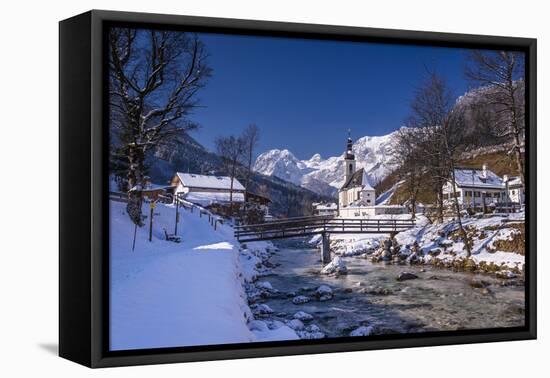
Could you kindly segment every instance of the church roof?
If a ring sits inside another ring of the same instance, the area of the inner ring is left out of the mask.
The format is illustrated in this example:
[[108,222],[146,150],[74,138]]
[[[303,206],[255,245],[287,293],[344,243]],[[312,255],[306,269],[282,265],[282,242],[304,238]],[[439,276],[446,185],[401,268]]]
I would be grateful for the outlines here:
[[352,174],[350,178],[345,182],[341,189],[344,190],[359,186],[361,186],[366,190],[375,190],[370,184],[368,180],[368,177],[365,170],[362,168]]

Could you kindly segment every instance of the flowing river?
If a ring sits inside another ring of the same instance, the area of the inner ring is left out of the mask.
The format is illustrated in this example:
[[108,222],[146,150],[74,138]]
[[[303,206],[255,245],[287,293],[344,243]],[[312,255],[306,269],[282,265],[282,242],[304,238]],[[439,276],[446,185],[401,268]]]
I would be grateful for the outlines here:
[[[273,319],[288,320],[298,311],[308,312],[315,318],[309,322],[316,324],[327,337],[348,336],[351,331],[361,326],[372,327],[373,333],[398,333],[524,326],[524,311],[525,289],[521,282],[499,280],[491,276],[457,272],[425,266],[396,265],[370,262],[365,259],[350,257],[344,258],[348,271],[347,276],[331,277],[318,274],[322,267],[319,258],[319,251],[300,243],[289,241],[279,245],[280,249],[269,259],[275,266],[271,274],[263,278],[282,294],[261,301],[274,310]],[[321,285],[327,285],[333,289],[334,298],[324,301],[313,300],[303,304],[295,304],[291,301],[294,295],[314,296],[314,291]],[[417,279],[398,281],[396,276],[405,271],[418,275]]]

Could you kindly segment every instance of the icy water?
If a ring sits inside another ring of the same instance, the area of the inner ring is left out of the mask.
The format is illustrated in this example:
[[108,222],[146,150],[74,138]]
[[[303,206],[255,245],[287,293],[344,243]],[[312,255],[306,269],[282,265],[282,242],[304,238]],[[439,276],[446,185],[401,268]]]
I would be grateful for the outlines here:
[[[319,251],[297,244],[286,243],[279,246],[280,250],[274,254],[270,261],[276,265],[272,274],[262,279],[271,283],[274,288],[285,294],[263,300],[275,311],[274,319],[288,320],[298,311],[305,311],[315,317],[311,322],[319,326],[328,337],[346,336],[359,326],[373,326],[374,333],[406,333],[432,331],[524,326],[524,285],[503,286],[503,281],[487,275],[478,275],[470,273],[459,273],[436,268],[402,265],[374,264],[364,259],[353,257],[344,258],[348,271],[347,276],[329,277],[318,274],[322,266],[319,260]],[[292,304],[292,294],[313,296],[314,289],[324,284],[334,289],[334,298],[321,302],[316,300],[303,304]],[[420,278],[400,282],[395,278],[404,270],[415,274]],[[476,280],[479,287],[481,279],[484,287],[473,288],[471,282]]]

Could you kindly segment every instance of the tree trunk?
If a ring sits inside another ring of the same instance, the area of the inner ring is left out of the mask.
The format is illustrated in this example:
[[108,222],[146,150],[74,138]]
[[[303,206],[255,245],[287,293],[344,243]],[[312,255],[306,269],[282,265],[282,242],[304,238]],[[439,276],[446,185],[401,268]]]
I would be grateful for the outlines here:
[[444,222],[443,221],[443,182],[439,177],[437,180],[437,202],[436,213],[437,221],[440,223]]
[[[144,184],[144,176],[143,172],[144,156],[142,152],[135,146],[128,146],[128,153],[129,164],[128,175],[128,195],[127,212],[133,223],[141,227],[143,224],[141,209],[142,211],[142,194],[141,190]],[[137,190],[132,190],[134,188]]]
[[412,220],[415,220],[416,218],[416,201],[415,197],[412,197],[411,200],[411,206],[412,216]]
[[463,228],[460,210],[456,188],[456,181],[455,176],[454,163],[451,163],[451,169],[452,181],[451,183],[453,191],[454,203],[459,229],[463,241],[465,245],[468,259],[471,255],[471,247],[465,229]]
[[515,160],[520,177],[521,181],[522,187],[525,191],[525,179],[524,172],[521,155],[521,146],[520,142],[519,131],[515,131],[514,134],[514,139],[515,147],[514,145]]
[[510,110],[511,121],[514,138],[514,147],[515,161],[517,166],[518,172],[520,176],[522,187],[525,191],[525,181],[523,165],[521,159],[521,151],[520,130],[520,126],[518,123],[518,116],[516,106],[516,102],[514,82],[511,71],[508,76],[508,84],[510,100],[511,105],[509,110]]
[[230,188],[230,204],[229,215],[232,216],[233,214],[233,191],[235,174],[236,166],[236,161],[233,161],[232,167],[231,169]]
[[252,163],[252,146],[249,146],[249,154],[248,159],[247,174],[245,184],[245,189],[246,191],[250,191],[249,188],[250,179],[251,175]]

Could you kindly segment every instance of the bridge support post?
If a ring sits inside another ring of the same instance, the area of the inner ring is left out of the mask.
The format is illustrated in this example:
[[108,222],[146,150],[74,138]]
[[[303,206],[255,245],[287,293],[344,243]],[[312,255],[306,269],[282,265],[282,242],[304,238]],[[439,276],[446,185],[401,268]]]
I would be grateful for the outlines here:
[[324,232],[320,235],[322,235],[321,252],[321,260],[322,264],[327,264],[331,261],[330,246],[330,236],[328,233]]

